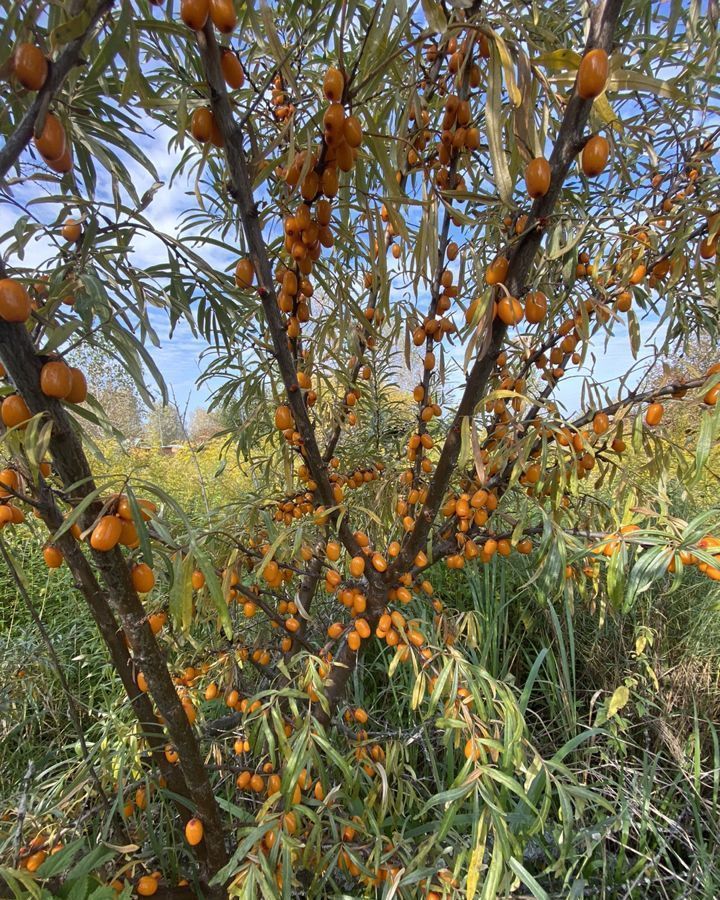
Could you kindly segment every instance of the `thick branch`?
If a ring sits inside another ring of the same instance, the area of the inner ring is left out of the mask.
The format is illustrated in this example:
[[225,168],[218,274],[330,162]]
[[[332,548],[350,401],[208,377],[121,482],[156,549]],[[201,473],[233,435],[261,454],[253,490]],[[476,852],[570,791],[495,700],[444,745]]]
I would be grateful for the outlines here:
[[[295,421],[303,443],[304,455],[314,479],[318,485],[322,501],[332,508],[335,504],[326,468],[341,436],[342,417],[348,411],[343,407],[340,420],[328,439],[324,454],[320,456],[314,431],[310,423],[301,393],[298,389],[295,366],[286,338],[284,329],[277,305],[271,266],[256,208],[242,143],[242,128],[246,118],[238,125],[235,121],[220,67],[217,42],[212,27],[209,22],[197,37],[211,94],[212,109],[225,142],[226,156],[231,178],[231,192],[238,203],[251,256],[261,281],[259,292],[270,328],[277,359]],[[338,533],[346,548],[354,556],[361,551],[344,516],[338,528]],[[441,66],[442,58],[440,53],[432,68],[431,86],[428,97],[435,92],[434,83]],[[368,571],[368,580],[382,592],[379,576],[373,571]],[[362,364],[359,358],[351,377],[351,383],[356,380]],[[332,518],[337,522],[337,514],[333,513]],[[386,247],[391,243],[386,238]]]
[[[168,732],[180,755],[180,764],[192,802],[205,825],[207,853],[211,871],[218,871],[227,860],[223,831],[219,812],[196,739],[174,686],[164,657],[148,624],[144,609],[132,585],[129,569],[120,548],[106,552],[93,551],[93,559],[107,590],[107,599],[130,643],[135,661],[146,677],[152,697],[165,721]],[[25,326],[0,321],[0,356],[7,372],[33,414],[44,414],[53,424],[50,446],[54,466],[66,488],[73,486],[77,497],[87,496],[96,490],[88,462],[73,424],[61,403],[44,395],[40,389],[40,372],[43,362],[37,355]],[[83,515],[82,527],[89,528],[102,511],[102,502],[96,498]]]
[[[107,599],[97,580],[90,564],[70,532],[67,531],[52,541],[61,551],[75,582],[75,586],[84,598],[110,653],[111,661],[121,680],[157,766],[166,779],[170,790],[182,797],[189,797],[188,789],[180,770],[166,761],[164,753],[165,738],[163,730],[158,721],[149,698],[137,685],[132,658],[123,639],[123,633],[108,604]],[[40,481],[40,504],[41,516],[51,535],[57,532],[64,522],[47,485]],[[184,804],[179,804],[177,808],[184,820],[191,815]]]
[[[271,335],[275,355],[297,430],[301,438],[304,458],[317,485],[320,498],[325,506],[332,509],[336,506],[326,467],[320,454],[314,429],[310,421],[303,397],[298,385],[296,369],[277,302],[272,268],[255,201],[247,162],[243,146],[243,133],[235,121],[220,66],[219,51],[212,24],[208,22],[202,32],[198,32],[198,41],[205,73],[210,88],[211,104],[214,116],[224,140],[231,192],[238,205],[249,252],[259,282],[258,291]],[[330,515],[337,524],[338,534],[345,547],[354,556],[361,552],[349,525],[347,516],[339,517],[335,509]],[[375,582],[379,582],[376,573],[369,573]]]
[[[477,405],[484,393],[507,329],[500,319],[496,318],[492,326],[491,335],[484,352],[478,356],[468,376],[463,394],[442,450],[428,493],[427,499],[416,521],[414,530],[407,537],[401,552],[387,574],[389,579],[396,577],[398,572],[406,571],[419,550],[423,548],[447,490],[461,450],[461,433],[463,421],[473,416]],[[550,157],[551,181],[548,193],[535,201],[529,216],[529,226],[536,221],[539,225],[550,216],[559,198],[565,178],[576,155],[577,147],[590,113],[593,101],[581,99],[574,90],[569,101]],[[538,251],[544,233],[541,227],[528,227],[512,250],[505,284],[510,294],[516,296],[522,291]],[[594,8],[586,52],[596,47],[611,52],[615,26],[623,0],[605,0]]]

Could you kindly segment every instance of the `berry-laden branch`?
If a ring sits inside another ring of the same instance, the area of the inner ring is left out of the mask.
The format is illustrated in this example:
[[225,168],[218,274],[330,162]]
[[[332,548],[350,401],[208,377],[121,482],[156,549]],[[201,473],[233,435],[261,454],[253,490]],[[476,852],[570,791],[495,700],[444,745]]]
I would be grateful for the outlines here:
[[[238,205],[253,268],[259,280],[258,291],[271,334],[275,355],[286,390],[295,428],[299,434],[302,452],[322,503],[329,509],[329,518],[335,522],[340,540],[353,558],[363,557],[362,549],[351,529],[346,515],[339,516],[336,499],[298,383],[298,375],[276,296],[272,269],[255,202],[243,145],[243,133],[235,121],[221,70],[218,46],[211,23],[207,22],[197,36],[204,69],[210,90],[212,112],[223,139],[230,178],[230,191]],[[356,665],[358,646],[352,647],[346,640],[333,665],[326,683],[326,694],[331,715],[343,693],[350,673]],[[387,602],[387,589],[380,572],[370,565],[364,568],[369,587],[366,617],[368,632],[375,627]],[[330,717],[320,705],[316,703],[316,715],[321,722],[327,723]],[[313,579],[313,590],[318,582]]]
[[[644,403],[649,403],[646,419],[647,426],[651,428],[657,426],[662,418],[663,410],[660,400],[667,397],[680,397],[687,391],[699,388],[708,382],[708,374],[704,377],[670,384],[661,387],[644,391],[636,390],[631,392],[622,399],[584,414],[565,425],[555,438],[559,447],[569,448],[579,458],[586,454],[596,457],[606,449],[607,444],[591,443],[591,439],[605,435],[609,427],[609,417],[622,409]],[[427,563],[412,566],[411,573],[414,577],[447,557],[458,554],[457,541],[453,534],[453,523],[444,524],[433,537]],[[500,499],[509,486],[514,462],[508,461],[503,468],[486,482],[486,488]],[[508,546],[512,532],[505,534],[492,529],[487,531],[473,524],[463,535],[466,545],[479,538],[485,538],[495,545],[502,540],[507,540]],[[566,529],[567,533],[599,539],[608,535],[602,532],[589,532],[577,529]],[[523,528],[524,537],[543,532],[541,527]],[[543,438],[539,437],[534,443],[529,454],[530,458],[541,448]],[[517,548],[522,552],[529,552],[530,544],[521,541]],[[589,434],[582,432],[583,427],[592,423],[596,427]],[[617,449],[613,440],[612,451],[618,453],[623,452],[624,445]],[[523,419],[526,425],[531,419]],[[573,436],[580,441],[576,445]]]
[[[443,447],[423,506],[412,531],[408,533],[400,553],[387,574],[388,581],[409,569],[415,556],[425,545],[432,525],[436,518],[455,469],[461,448],[463,422],[472,418],[483,395],[508,327],[498,316],[492,324],[490,338],[484,350],[476,359],[468,376],[460,402]],[[525,231],[511,252],[504,284],[511,297],[519,296],[524,287],[543,237],[541,222],[550,216],[560,195],[563,184],[576,154],[592,105],[592,99],[583,99],[575,88],[568,102],[549,161],[550,179],[547,191],[534,202]],[[593,9],[585,53],[598,48],[608,54],[612,48],[614,31],[623,0],[605,0]]]
[[614,402],[598,410],[591,410],[569,423],[570,428],[577,430],[590,423],[600,413],[610,416],[614,414],[624,407],[650,401],[655,402],[662,398],[682,395],[686,391],[702,387],[707,381],[707,376],[694,379],[670,384],[661,387],[644,391],[632,391],[624,398]]
[[[325,448],[322,458],[325,465],[330,463],[342,433],[342,427],[346,417],[350,409],[348,402],[348,395],[345,395],[340,402],[338,411],[335,416],[335,424],[326,441]],[[359,336],[358,354],[354,365],[351,370],[348,380],[348,389],[351,390],[356,384],[363,365],[361,355],[364,351],[366,345],[362,336]]]
[[[425,417],[434,410],[430,394],[430,385],[435,362],[434,353],[435,343],[440,341],[446,332],[442,326],[452,322],[443,318],[436,322],[435,315],[441,315],[450,308],[450,297],[457,294],[458,288],[452,286],[452,273],[445,262],[452,262],[457,256],[457,245],[450,242],[450,226],[452,219],[451,205],[447,204],[444,211],[443,222],[439,235],[437,261],[430,288],[430,302],[424,324],[416,329],[413,338],[415,345],[425,344],[425,353],[422,380],[418,388],[417,435],[420,441],[414,461],[414,481],[417,485],[422,470],[424,443],[430,419]],[[470,122],[469,88],[471,59],[475,45],[475,34],[461,52],[458,96],[454,100],[456,113],[463,109],[462,123]],[[457,171],[461,151],[464,147],[455,147],[451,144],[449,148],[441,145],[450,158],[447,173],[447,186],[451,190],[461,187],[461,179]],[[452,115],[446,104],[446,117]],[[475,145],[468,141],[469,148]],[[476,135],[478,129],[471,129]]]
[[[132,584],[129,569],[118,546],[108,550],[92,549],[92,557],[105,587],[107,599],[129,642],[134,660],[145,676],[150,692],[165,723],[169,736],[179,755],[179,762],[196,814],[202,818],[207,834],[206,846],[211,875],[220,870],[227,860],[224,835],[219,812],[197,740],[171,678],[166,662],[149,625],[144,609]],[[43,362],[36,353],[25,324],[0,321],[0,357],[10,378],[31,415],[42,415],[52,422],[50,446],[54,466],[66,489],[73,488],[74,497],[81,498],[96,491],[89,465],[73,423],[59,400],[46,396],[41,390],[40,379]],[[82,518],[84,528],[90,528],[103,514],[103,503],[96,498],[86,509]]]
[[[189,801],[189,792],[181,770],[169,763],[164,754],[165,737],[147,694],[139,688],[134,672],[133,660],[123,639],[123,633],[108,604],[107,598],[99,584],[90,564],[69,529],[53,539],[52,546],[59,550],[73,577],[76,588],[83,596],[109,651],[113,665],[121,680],[147,742],[155,763],[166,780],[170,791]],[[63,517],[48,486],[40,475],[38,490],[40,515],[51,535],[56,534],[63,524]],[[177,810],[184,822],[191,816],[186,803],[178,803]]]
[[114,0],[101,0],[89,15],[88,23],[82,34],[68,43],[57,58],[50,65],[46,80],[21,120],[10,135],[0,153],[0,181],[15,163],[27,145],[36,128],[36,124],[42,125],[50,102],[62,85],[69,72],[76,66],[80,64],[82,48],[86,40],[100,20],[113,6]]
[[[259,607],[265,614],[269,620],[275,622],[280,628],[284,628],[286,623],[284,619],[278,614],[266,603],[262,599],[259,595],[247,589],[241,584],[236,584],[235,589],[247,599]],[[306,641],[299,632],[294,635],[297,641],[311,654],[315,654],[316,652],[312,645]]]
[[[600,408],[590,410],[566,425],[567,431],[577,433],[586,425],[603,422],[602,430],[598,430],[597,435],[604,434],[609,426],[609,417],[624,408],[647,402],[661,406],[658,401],[664,398],[681,396],[687,391],[702,387],[708,380],[707,376],[681,382],[677,382],[644,391],[637,389],[630,392],[623,398]],[[523,418],[520,427],[525,428],[533,422],[539,410],[537,402]],[[507,481],[507,468],[489,480],[488,486],[492,487]],[[661,417],[652,421],[652,427],[658,424],[662,418],[663,408],[655,410],[652,415]],[[542,438],[538,438],[531,449],[530,455],[542,446]],[[543,399],[548,390],[547,387],[542,395]]]
[[[330,517],[337,522],[338,535],[349,553],[354,556],[360,553],[360,548],[349,525],[347,516],[339,517],[336,508],[336,500],[298,382],[297,372],[278,305],[270,259],[255,201],[243,144],[243,133],[235,120],[222,73],[219,50],[212,23],[208,19],[202,31],[196,32],[205,74],[209,87],[212,112],[223,139],[230,180],[230,193],[237,202],[251,260],[259,282],[258,291],[271,335],[275,357],[287,392],[288,402],[301,442],[302,452],[317,488],[322,503],[331,510]],[[370,577],[372,585],[381,590],[381,580],[374,572]]]

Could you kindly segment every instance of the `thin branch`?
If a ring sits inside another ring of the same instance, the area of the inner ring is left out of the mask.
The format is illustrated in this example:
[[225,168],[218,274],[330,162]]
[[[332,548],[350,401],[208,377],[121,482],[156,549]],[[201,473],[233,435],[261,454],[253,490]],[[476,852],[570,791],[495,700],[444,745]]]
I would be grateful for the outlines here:
[[87,26],[80,36],[69,42],[55,61],[50,64],[48,76],[45,83],[8,139],[0,152],[0,181],[15,163],[33,135],[36,125],[47,110],[49,104],[61,87],[70,70],[80,64],[83,44],[98,22],[112,7],[114,0],[101,0],[90,15]]
[[[318,486],[318,495],[336,524],[339,537],[348,551],[354,556],[361,552],[346,516],[340,517],[325,463],[320,454],[315,433],[297,379],[296,369],[277,302],[272,268],[253,192],[248,165],[243,145],[243,133],[235,121],[220,66],[219,50],[212,24],[208,22],[197,37],[205,73],[210,89],[212,110],[225,143],[225,151],[229,172],[229,191],[237,202],[246,239],[259,284],[257,289],[271,335],[274,353],[287,393],[287,399],[302,442],[303,454],[314,480]],[[369,575],[376,587],[380,588],[382,582],[376,572]]]

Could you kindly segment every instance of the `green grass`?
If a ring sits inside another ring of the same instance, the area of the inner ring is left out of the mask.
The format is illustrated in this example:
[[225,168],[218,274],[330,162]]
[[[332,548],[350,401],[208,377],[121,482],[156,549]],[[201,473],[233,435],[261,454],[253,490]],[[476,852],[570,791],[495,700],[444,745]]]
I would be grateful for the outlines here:
[[[467,871],[489,809],[493,833],[481,858],[490,866],[497,847],[516,868],[524,895],[635,897],[712,897],[720,893],[720,738],[715,727],[720,696],[720,590],[692,574],[674,594],[661,584],[640,596],[627,614],[600,608],[596,598],[577,589],[550,600],[532,584],[533,560],[514,556],[508,561],[453,573],[441,568],[433,580],[446,609],[444,628],[458,635],[464,659],[453,662],[450,677],[471,687],[476,706],[505,748],[495,766],[509,782],[501,784],[489,777],[481,783],[482,792],[457,801],[451,787],[463,782],[462,757],[452,751],[457,725],[442,700],[430,711],[427,697],[417,710],[409,702],[419,676],[410,665],[399,665],[388,679],[389,651],[371,651],[351,684],[349,703],[369,710],[371,738],[383,743],[392,790],[387,794],[354,764],[345,772],[308,743],[314,771],[325,771],[328,785],[342,784],[342,804],[322,815],[306,843],[319,847],[320,833],[337,832],[353,813],[366,816],[372,859],[379,863],[390,834],[409,871],[400,896],[418,896],[418,881],[433,874],[438,852],[444,853],[456,875]],[[144,778],[137,764],[137,743],[131,715],[96,632],[64,569],[48,573],[29,541],[12,546],[78,703],[92,764],[101,775],[111,810],[100,807],[67,712],[67,703],[44,646],[5,570],[0,571],[0,624],[2,696],[0,710],[0,811],[12,812],[0,829],[0,854],[11,863],[15,845],[15,810],[25,794],[25,835],[52,823],[64,841],[113,841],[112,816]],[[188,872],[189,863],[166,802],[158,800],[145,819],[135,812],[126,825],[137,848],[132,857],[160,867],[169,879]],[[530,765],[536,750],[548,767],[523,788],[544,811],[536,817],[512,790],[523,785],[518,765]],[[236,800],[231,776],[217,790],[237,817],[238,841],[258,827]],[[334,876],[313,874],[314,896],[334,896],[333,890],[353,891],[353,883],[335,870]],[[274,874],[264,861],[248,875],[245,897],[269,889]],[[625,682],[631,686],[629,702],[607,722],[601,716],[614,689]],[[193,644],[167,645],[179,667],[194,657]],[[408,612],[423,620],[426,634],[434,633],[429,608],[414,601]],[[341,734],[332,740],[344,759],[353,760],[353,746]],[[259,719],[247,724],[254,746],[262,744],[265,727]],[[100,880],[130,864],[115,856],[108,868],[98,867]],[[210,626],[193,635],[198,644],[219,642]],[[224,710],[217,702],[200,711],[211,717]],[[636,639],[642,635],[651,639],[639,654]],[[494,896],[507,896],[511,884],[506,880]],[[442,851],[438,830],[453,852]],[[24,780],[31,760],[35,769],[28,783]]]

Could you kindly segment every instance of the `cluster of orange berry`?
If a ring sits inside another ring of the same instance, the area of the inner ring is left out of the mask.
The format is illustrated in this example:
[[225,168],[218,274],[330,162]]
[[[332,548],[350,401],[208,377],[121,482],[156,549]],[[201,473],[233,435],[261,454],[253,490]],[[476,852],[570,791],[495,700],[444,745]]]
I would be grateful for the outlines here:
[[[237,24],[237,16],[232,0],[182,0],[180,14],[185,24],[194,31],[203,30],[209,18],[218,31],[226,35],[231,34]],[[202,144],[209,142],[218,148],[224,147],[224,140],[211,108],[204,106],[194,110],[190,122],[190,131],[195,140]],[[237,90],[243,87],[245,79],[244,70],[236,53],[229,47],[222,47],[220,53],[220,62],[222,74],[227,85],[231,90]],[[151,0],[159,3],[163,0]]]
[[271,95],[271,103],[273,107],[273,112],[275,117],[279,122],[283,122],[295,114],[295,106],[290,102],[284,87],[282,75],[279,73],[274,77]]
[[[470,90],[480,88],[482,81],[480,66],[473,58],[476,51],[480,59],[489,59],[490,49],[485,35],[466,35],[460,42],[456,36],[450,37],[441,48],[432,43],[426,50],[426,60],[434,64],[442,53],[447,66],[447,90],[436,153],[436,184],[442,189],[464,190],[464,179],[456,172],[463,151],[471,152],[480,148],[480,130],[472,124],[472,113],[468,97]],[[414,157],[409,154],[409,161],[412,165]],[[424,148],[422,139],[419,150]]]
[[[75,404],[84,402],[87,396],[87,385],[83,373],[77,368],[66,365],[63,361],[50,359],[43,365],[40,377],[40,388],[46,396]],[[24,324],[30,317],[34,304],[22,283],[15,279],[5,278],[0,280],[0,319],[6,322]],[[25,401],[20,394],[10,394],[4,398],[0,412],[3,422],[7,428],[24,427],[31,417],[30,411]]]
[[[298,468],[297,474],[300,480],[305,483],[307,490],[298,492],[278,502],[274,515],[275,521],[290,525],[293,521],[301,518],[306,515],[322,512],[320,508],[315,506],[315,497],[314,492],[317,487],[306,464],[301,464]],[[356,489],[377,479],[384,468],[383,463],[359,468],[347,475],[335,471],[339,465],[338,457],[333,457],[330,461],[331,470],[329,474],[329,479],[332,485],[336,502],[341,502],[344,497],[344,489]]]
[[[64,174],[70,171],[73,165],[71,147],[62,123],[56,115],[51,112],[46,112],[39,136],[33,139],[35,146],[46,165],[59,174]],[[12,73],[22,87],[29,91],[40,91],[46,83],[49,72],[48,60],[40,48],[30,43],[19,43],[12,57]]]

